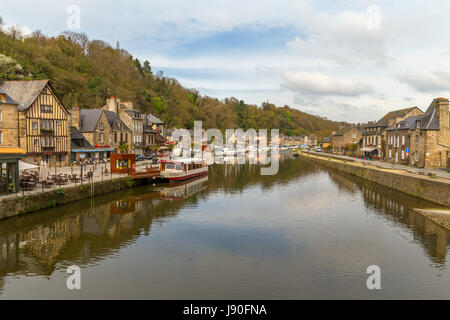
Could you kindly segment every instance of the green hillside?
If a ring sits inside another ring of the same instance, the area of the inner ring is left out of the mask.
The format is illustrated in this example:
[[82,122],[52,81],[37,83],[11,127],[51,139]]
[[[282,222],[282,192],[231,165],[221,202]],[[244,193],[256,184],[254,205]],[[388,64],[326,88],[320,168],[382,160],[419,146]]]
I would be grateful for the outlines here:
[[89,40],[85,34],[66,32],[57,37],[48,37],[37,31],[24,39],[17,29],[12,29],[0,33],[0,79],[51,79],[53,85],[65,105],[70,108],[76,104],[83,108],[92,108],[104,106],[107,96],[114,96],[126,100],[131,100],[140,111],[153,113],[162,119],[170,126],[192,128],[195,120],[203,120],[203,128],[256,128],[280,128],[283,133],[289,135],[296,135],[314,132],[322,136],[327,135],[333,130],[347,124],[331,121],[305,113],[287,106],[279,107],[264,102],[261,106],[247,104],[243,101],[235,98],[228,98],[223,100],[201,95],[194,89],[183,88],[176,79],[163,76],[162,72],[153,73],[149,61],[140,61],[124,50],[118,50],[100,40]]

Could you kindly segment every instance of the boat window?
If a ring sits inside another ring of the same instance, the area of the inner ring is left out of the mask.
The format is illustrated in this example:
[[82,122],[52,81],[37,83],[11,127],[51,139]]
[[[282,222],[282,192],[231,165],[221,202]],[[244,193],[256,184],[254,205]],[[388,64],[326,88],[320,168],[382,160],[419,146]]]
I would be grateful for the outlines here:
[[168,169],[174,169],[175,165],[174,163],[166,163],[166,164],[165,168]]
[[176,164],[176,168],[174,169],[178,170],[182,170],[182,165],[183,164],[180,163]]

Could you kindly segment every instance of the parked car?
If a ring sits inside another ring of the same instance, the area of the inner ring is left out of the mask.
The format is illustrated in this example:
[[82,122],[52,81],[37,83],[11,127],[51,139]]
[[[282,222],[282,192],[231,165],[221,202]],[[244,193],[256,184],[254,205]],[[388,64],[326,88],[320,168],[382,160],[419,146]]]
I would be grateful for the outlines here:
[[142,161],[146,160],[146,157],[144,155],[140,154],[136,156],[136,161]]
[[320,147],[316,147],[313,149],[317,152],[322,152],[322,149]]

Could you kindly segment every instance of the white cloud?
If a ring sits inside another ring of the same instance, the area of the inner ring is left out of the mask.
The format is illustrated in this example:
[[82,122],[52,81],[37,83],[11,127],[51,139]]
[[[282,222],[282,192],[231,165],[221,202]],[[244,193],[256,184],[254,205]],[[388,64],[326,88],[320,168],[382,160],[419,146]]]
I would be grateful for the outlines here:
[[309,95],[325,95],[348,96],[356,96],[373,92],[372,88],[368,85],[362,82],[344,79],[333,78],[317,72],[299,72],[293,73],[289,72],[285,72],[282,74],[284,82],[283,87],[298,93]]
[[408,72],[399,74],[395,77],[399,80],[409,85],[416,90],[422,92],[427,92],[434,93],[439,92],[443,90],[448,91],[450,88],[450,73],[442,71],[418,71],[414,72]]
[[[247,102],[258,104],[268,99],[280,105],[285,104],[339,120],[358,121],[373,120],[394,108],[416,104],[425,108],[435,95],[450,96],[450,75],[435,70],[450,70],[450,60],[445,53],[450,52],[450,35],[444,31],[450,29],[450,2],[446,0],[397,2],[386,2],[375,0],[337,2],[305,0],[222,0],[196,1],[174,0],[170,1],[142,0],[116,1],[112,7],[106,0],[91,1],[79,0],[75,3],[81,7],[81,32],[86,32],[91,39],[102,39],[113,44],[117,41],[134,56],[151,61],[153,70],[167,70],[166,75],[176,75],[184,85],[197,87],[202,93],[216,94],[220,97],[234,96]],[[1,14],[7,24],[27,25],[31,30],[40,29],[46,34],[55,35],[66,29],[68,2],[62,1],[42,0],[39,6],[27,11],[21,9],[35,5],[32,0],[17,0],[3,5]],[[258,30],[258,37],[265,38],[260,31],[278,27],[286,34],[280,34],[286,41],[284,46],[271,43],[253,50],[238,45],[210,50],[182,51],[192,43],[208,50],[209,39],[230,31],[247,32]],[[278,90],[282,86],[289,90]]]
[[288,48],[300,54],[319,58],[334,61],[340,64],[377,64],[384,63],[387,58],[386,46],[387,35],[382,23],[380,8],[371,6],[367,10],[355,11],[351,11],[347,10],[333,14],[325,13],[318,13],[311,15],[308,19],[308,23],[305,27],[308,35],[303,37],[298,36],[286,44]]

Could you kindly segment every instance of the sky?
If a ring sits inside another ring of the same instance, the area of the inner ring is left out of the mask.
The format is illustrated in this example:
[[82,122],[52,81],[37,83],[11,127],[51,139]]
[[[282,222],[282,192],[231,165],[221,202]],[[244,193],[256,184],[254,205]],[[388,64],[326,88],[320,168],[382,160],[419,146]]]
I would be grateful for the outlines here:
[[38,7],[33,0],[16,0],[3,3],[0,13],[6,25],[19,25],[29,30],[39,30],[50,36],[69,30],[86,33],[90,39],[101,39],[115,46],[118,40],[121,48],[143,61],[149,60],[154,72],[163,71],[164,75],[178,79],[183,86],[197,89],[203,94],[219,98],[234,97],[259,106],[264,101],[292,107],[337,121],[363,122],[376,120],[391,110],[415,106],[425,111],[434,97],[450,97],[450,2],[445,0],[418,1],[315,0],[207,0],[169,0],[165,1],[147,0],[110,1],[102,0],[41,0]]

